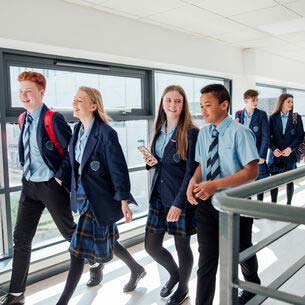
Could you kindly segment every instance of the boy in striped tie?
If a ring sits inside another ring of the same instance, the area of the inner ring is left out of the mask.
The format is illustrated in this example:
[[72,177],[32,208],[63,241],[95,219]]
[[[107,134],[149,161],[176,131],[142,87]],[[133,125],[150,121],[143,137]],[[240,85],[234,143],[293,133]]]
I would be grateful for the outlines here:
[[[228,114],[230,103],[230,95],[224,86],[219,84],[214,84],[204,87],[201,91],[200,103],[203,117],[207,125],[200,130],[197,141],[195,159],[199,164],[189,184],[187,192],[188,201],[193,205],[197,205],[197,229],[199,249],[199,258],[197,276],[197,284],[196,305],[212,305],[214,296],[219,253],[218,245],[219,241],[218,212],[212,205],[211,200],[214,193],[231,187],[243,184],[256,178],[258,171],[258,162],[259,158],[255,142],[255,137],[252,131],[234,121]],[[253,219],[240,217],[240,251],[252,246],[251,240]],[[259,283],[257,259],[255,255],[241,265],[244,278],[248,281]],[[245,290],[239,298],[240,304],[244,304],[254,296]]]

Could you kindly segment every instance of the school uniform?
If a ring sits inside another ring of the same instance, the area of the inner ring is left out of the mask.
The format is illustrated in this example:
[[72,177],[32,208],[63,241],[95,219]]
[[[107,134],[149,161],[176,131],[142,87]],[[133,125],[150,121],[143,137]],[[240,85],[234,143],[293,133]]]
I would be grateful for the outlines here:
[[[266,112],[262,110],[255,108],[250,116],[247,115],[246,108],[235,113],[235,119],[238,118],[240,123],[252,130],[255,136],[256,140],[256,145],[260,158],[266,160],[269,144],[270,137],[269,133],[269,129],[268,118]],[[259,174],[257,180],[265,178],[269,176],[268,170],[266,161],[262,164],[259,164]]]
[[[44,126],[44,117],[49,107],[43,104],[31,114],[27,113],[20,132],[18,147],[20,164],[24,167],[25,159],[25,128],[29,129],[30,174],[28,180],[23,175],[22,182],[22,188],[17,217],[16,225],[14,231],[14,250],[12,274],[9,291],[12,292],[24,292],[30,263],[31,248],[32,240],[36,231],[43,210],[47,208],[61,233],[65,239],[70,240],[75,227],[69,203],[69,194],[66,189],[70,184],[70,179],[71,169],[69,164],[68,149],[68,144],[71,137],[71,130],[61,114],[56,112],[53,117],[53,124],[56,136],[64,152],[64,158],[60,155],[47,135]],[[56,177],[62,181],[62,186],[57,183],[54,177]],[[31,115],[31,124],[26,118]]]
[[130,190],[130,183],[127,165],[115,130],[95,117],[87,131],[84,133],[82,124],[78,123],[75,127],[69,148],[70,160],[72,168],[71,193],[71,205],[74,212],[79,211],[80,217],[77,227],[72,237],[70,248],[70,252],[75,256],[88,259],[97,262],[104,263],[112,259],[114,245],[119,236],[116,222],[123,217],[121,206],[121,200],[135,200],[131,197]]
[[[270,136],[270,142],[267,161],[268,166],[271,173],[275,174],[291,170],[296,168],[297,158],[296,152],[298,147],[302,143],[304,134],[303,124],[300,115],[297,115],[296,123],[293,120],[292,113],[290,112],[286,115],[281,113],[270,116],[269,120]],[[274,156],[273,151],[276,149],[283,150],[287,148],[288,147],[292,148],[292,153],[287,157],[283,156],[277,157]]]
[[[219,254],[219,213],[212,205],[212,197],[205,201],[200,200],[196,210],[197,222],[197,231],[199,250],[199,258],[197,276],[197,286],[196,305],[212,305],[215,291],[215,285]],[[219,178],[230,176],[241,170],[247,164],[259,158],[255,143],[255,138],[251,130],[233,120],[228,115],[216,128],[219,134],[218,139],[218,150],[220,170]],[[207,169],[207,164],[209,156],[208,150],[213,140],[212,134],[215,127],[211,124],[202,128],[199,133],[196,148],[195,160],[200,163],[202,171],[202,181],[206,181]],[[240,217],[240,252],[253,245],[251,239],[253,218]],[[241,264],[243,276],[248,281],[259,283],[257,258],[254,256],[248,260]]]
[[[164,124],[159,134],[155,136],[152,145],[152,153],[159,163],[154,167],[155,171],[153,176],[150,195],[150,204],[146,228],[147,231],[154,233],[164,233],[166,230],[169,234],[176,235],[180,235],[184,236],[191,235],[196,233],[195,215],[195,209],[187,202],[186,192],[189,182],[195,170],[197,164],[194,160],[195,152],[195,147],[198,133],[198,129],[194,128],[190,128],[187,133],[188,143],[187,160],[182,160],[177,151],[177,131],[174,127],[170,132],[166,133]],[[177,222],[166,222],[166,216],[171,206],[174,206],[183,210]],[[148,170],[151,167],[147,166]]]

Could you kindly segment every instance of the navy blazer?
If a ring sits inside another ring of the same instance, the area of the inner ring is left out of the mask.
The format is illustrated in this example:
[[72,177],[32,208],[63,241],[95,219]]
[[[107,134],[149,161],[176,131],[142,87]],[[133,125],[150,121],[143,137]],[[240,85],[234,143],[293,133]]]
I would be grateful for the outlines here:
[[[301,115],[297,115],[297,121],[295,125],[293,122],[291,111],[289,114],[285,132],[283,136],[283,129],[281,117],[281,114],[277,114],[269,116],[270,138],[270,149],[268,153],[268,157],[267,161],[268,165],[274,164],[277,165],[282,162],[287,168],[294,168],[295,164],[297,161],[296,152],[297,148],[302,142],[304,133],[302,120],[300,116]],[[275,149],[283,150],[288,147],[292,148],[292,153],[287,157],[282,157],[276,158],[273,153]]]
[[[71,129],[65,120],[62,114],[55,112],[52,119],[54,130],[56,134],[57,139],[64,152],[64,157],[61,156],[49,138],[46,132],[44,125],[44,118],[45,114],[49,108],[44,104],[43,105],[41,111],[37,128],[37,142],[41,156],[48,167],[55,173],[55,177],[61,180],[64,186],[70,191],[71,175],[71,169],[69,159],[68,148],[69,142],[71,138]],[[24,155],[23,134],[25,126],[26,120],[24,120],[19,137],[18,147],[20,164],[23,166],[24,164]]]
[[[151,199],[154,188],[158,179],[159,179],[161,186],[161,200],[164,205],[168,207],[174,206],[183,209],[188,203],[186,195],[188,184],[193,175],[198,164],[195,161],[195,150],[197,138],[199,131],[197,128],[190,128],[187,135],[188,139],[188,143],[187,160],[182,160],[177,153],[177,142],[176,129],[165,148],[162,162],[155,153],[155,143],[158,135],[155,136],[152,145],[152,153],[158,161],[158,165],[154,166],[155,170],[151,186],[150,199]],[[147,170],[152,167],[147,166]]]
[[[266,112],[262,110],[255,108],[250,122],[249,129],[251,129],[255,135],[256,139],[256,146],[259,154],[259,158],[266,159],[269,145],[270,136],[269,131],[268,118]],[[244,121],[245,113],[246,109],[245,108],[241,111],[237,111],[235,114],[235,119],[239,117],[239,122],[244,125]]]
[[[130,182],[128,168],[124,156],[116,131],[111,127],[100,120],[96,117],[91,130],[83,155],[81,165],[81,173],[80,180],[87,196],[98,224],[101,226],[109,225],[114,223],[123,217],[121,206],[121,200],[128,200],[132,198],[130,192]],[[74,131],[69,147],[69,153],[72,170],[71,193],[71,203],[72,209],[75,213],[77,209],[76,195],[78,178],[78,168],[75,158],[75,148],[81,123],[80,122],[75,126]]]

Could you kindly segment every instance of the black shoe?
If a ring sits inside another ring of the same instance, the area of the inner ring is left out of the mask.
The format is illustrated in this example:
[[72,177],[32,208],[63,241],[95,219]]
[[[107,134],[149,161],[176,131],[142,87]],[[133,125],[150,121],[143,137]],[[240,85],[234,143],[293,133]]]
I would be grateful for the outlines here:
[[130,292],[136,289],[137,285],[141,278],[142,279],[147,274],[144,268],[142,266],[140,270],[136,272],[132,272],[128,283],[123,287],[123,292]]
[[1,298],[0,305],[23,305],[25,302],[24,294],[23,293],[19,296],[15,296],[11,294],[7,294]]
[[160,291],[160,295],[163,299],[164,298],[170,295],[171,294],[173,289],[178,282],[178,281],[173,284],[175,285],[170,286],[169,284],[169,280],[161,289]]
[[181,305],[189,296],[189,292],[188,289],[185,293],[178,297],[179,296],[174,296],[174,295],[167,300],[166,305]]
[[255,297],[255,294],[252,293],[247,291],[242,291],[240,294],[238,300],[239,298],[239,305],[243,305],[245,304],[254,297]]
[[104,264],[100,263],[98,267],[92,268],[90,268],[90,278],[87,283],[86,285],[89,287],[93,287],[101,283],[103,278],[103,274]]

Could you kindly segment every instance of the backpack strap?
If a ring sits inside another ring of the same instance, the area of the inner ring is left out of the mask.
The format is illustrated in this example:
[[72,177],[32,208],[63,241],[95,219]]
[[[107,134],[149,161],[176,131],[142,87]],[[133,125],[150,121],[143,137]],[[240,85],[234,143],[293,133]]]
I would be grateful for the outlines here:
[[53,117],[55,113],[55,111],[49,109],[45,114],[44,121],[44,126],[47,134],[49,138],[54,145],[59,154],[63,157],[64,156],[64,152],[57,139],[56,134],[54,128],[53,121]]
[[18,123],[20,130],[22,128],[24,121],[26,113],[26,111],[25,111],[19,115],[18,118]]

